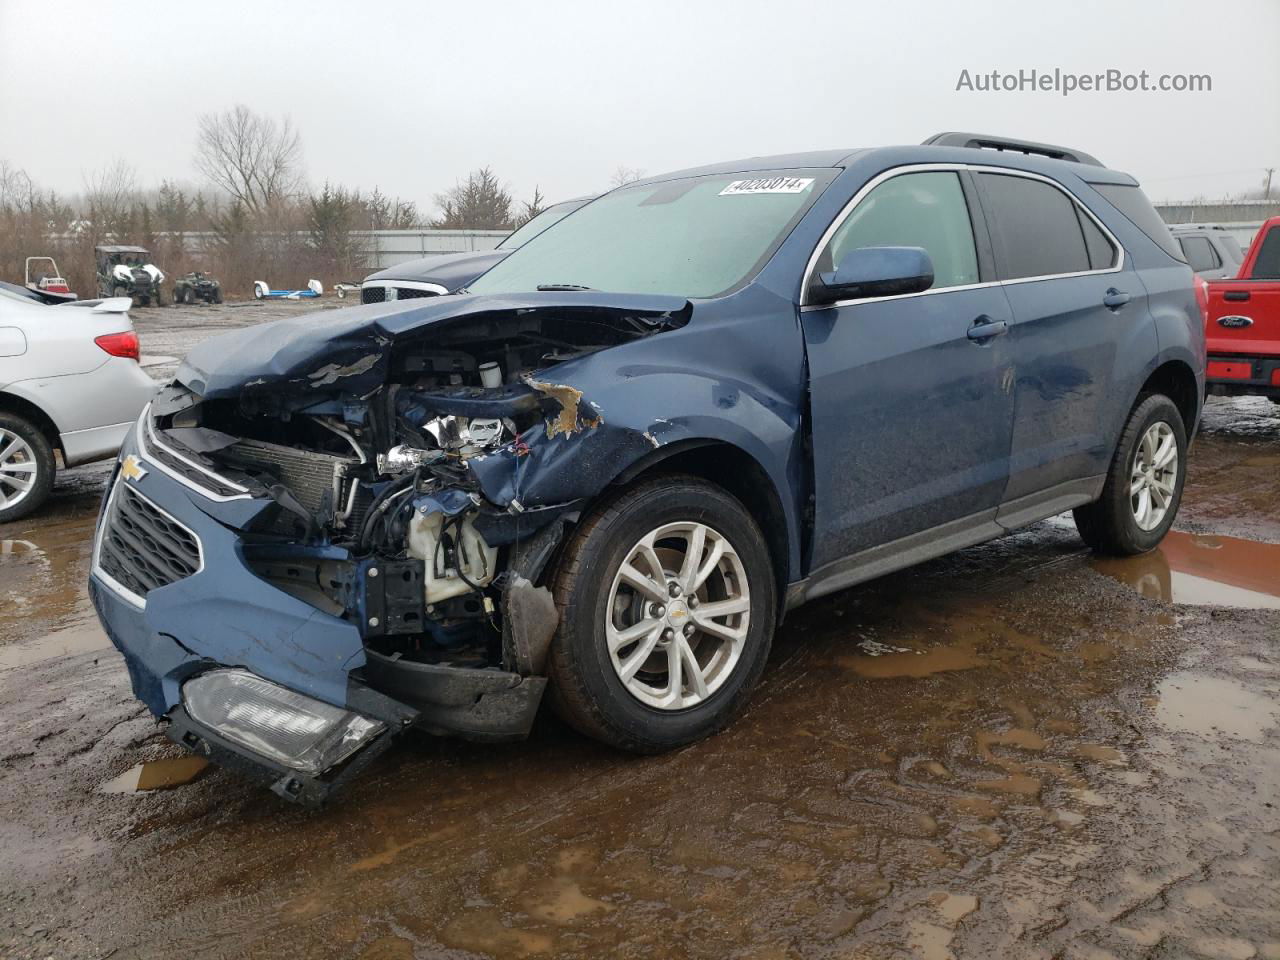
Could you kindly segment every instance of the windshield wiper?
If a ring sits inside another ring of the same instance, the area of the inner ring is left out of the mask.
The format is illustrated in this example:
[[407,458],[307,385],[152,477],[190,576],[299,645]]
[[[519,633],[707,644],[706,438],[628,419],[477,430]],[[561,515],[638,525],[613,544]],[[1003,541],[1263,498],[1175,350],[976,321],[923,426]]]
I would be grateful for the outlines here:
[[549,283],[536,285],[536,290],[542,292],[588,291],[592,291],[594,288],[582,285],[567,283]]

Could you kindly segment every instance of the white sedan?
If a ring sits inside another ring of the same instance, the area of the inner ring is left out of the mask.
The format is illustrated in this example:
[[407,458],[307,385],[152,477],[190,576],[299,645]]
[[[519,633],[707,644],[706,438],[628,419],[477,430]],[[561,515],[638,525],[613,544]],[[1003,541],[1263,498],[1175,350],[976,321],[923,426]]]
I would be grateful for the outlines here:
[[52,487],[56,449],[67,467],[116,455],[123,438],[154,393],[157,384],[139,367],[139,343],[128,314],[129,297],[51,305],[18,286],[0,283],[0,523],[28,515],[46,499]]

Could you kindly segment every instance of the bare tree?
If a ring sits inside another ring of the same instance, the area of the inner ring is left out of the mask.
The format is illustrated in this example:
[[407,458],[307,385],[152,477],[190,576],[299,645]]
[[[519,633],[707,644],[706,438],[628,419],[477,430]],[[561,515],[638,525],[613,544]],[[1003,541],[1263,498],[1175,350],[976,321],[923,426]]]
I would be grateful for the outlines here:
[[196,166],[212,184],[224,191],[251,215],[262,215],[274,205],[298,192],[301,181],[301,139],[287,116],[279,122],[255,113],[242,104],[220,113],[202,115],[199,119],[195,159]]
[[136,172],[130,164],[120,158],[110,164],[86,176],[84,201],[85,211],[92,235],[97,238],[121,235],[129,229],[130,215],[137,198]]
[[629,183],[635,182],[643,178],[645,174],[644,169],[632,168],[620,164],[615,170],[611,178],[611,182],[612,186],[617,187],[623,186]]
[[546,208],[546,199],[539,186],[535,186],[535,190],[531,199],[523,203],[523,209],[513,220],[512,227],[518,227],[528,222],[543,212]]

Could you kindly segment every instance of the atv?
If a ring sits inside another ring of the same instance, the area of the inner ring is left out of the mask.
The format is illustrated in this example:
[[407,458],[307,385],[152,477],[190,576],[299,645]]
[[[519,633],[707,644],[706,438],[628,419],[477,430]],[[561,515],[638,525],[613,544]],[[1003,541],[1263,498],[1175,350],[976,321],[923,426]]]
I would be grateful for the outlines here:
[[215,278],[195,270],[176,280],[173,291],[173,303],[178,304],[191,304],[199,300],[213,304],[223,303],[223,295],[220,283]]
[[139,246],[113,245],[100,245],[96,247],[98,296],[102,298],[128,296],[139,306],[164,305],[161,283],[164,279],[164,273],[147,260],[150,252]]

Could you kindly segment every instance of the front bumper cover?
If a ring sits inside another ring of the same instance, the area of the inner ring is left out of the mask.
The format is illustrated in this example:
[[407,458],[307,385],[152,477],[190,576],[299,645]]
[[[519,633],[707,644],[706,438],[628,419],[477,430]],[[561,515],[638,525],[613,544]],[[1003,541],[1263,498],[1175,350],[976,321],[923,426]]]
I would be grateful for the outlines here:
[[[547,681],[542,677],[525,677],[498,670],[420,664],[367,652],[355,625],[321,612],[259,578],[247,566],[237,531],[222,518],[213,517],[218,507],[172,477],[129,437],[121,456],[137,452],[145,469],[140,479],[113,478],[112,483],[130,483],[199,537],[205,564],[196,574],[150,591],[141,605],[126,598],[95,572],[90,575],[90,596],[106,633],[125,659],[134,693],[158,719],[168,721],[168,735],[178,744],[264,782],[283,798],[312,806],[321,803],[384,751],[401,731],[416,725],[431,732],[484,741],[522,739],[530,731]],[[182,704],[181,685],[197,673],[224,667],[240,667],[298,693],[384,721],[389,728],[337,767],[309,778],[228,740],[191,720]],[[239,501],[246,515],[253,512],[253,501]]]

